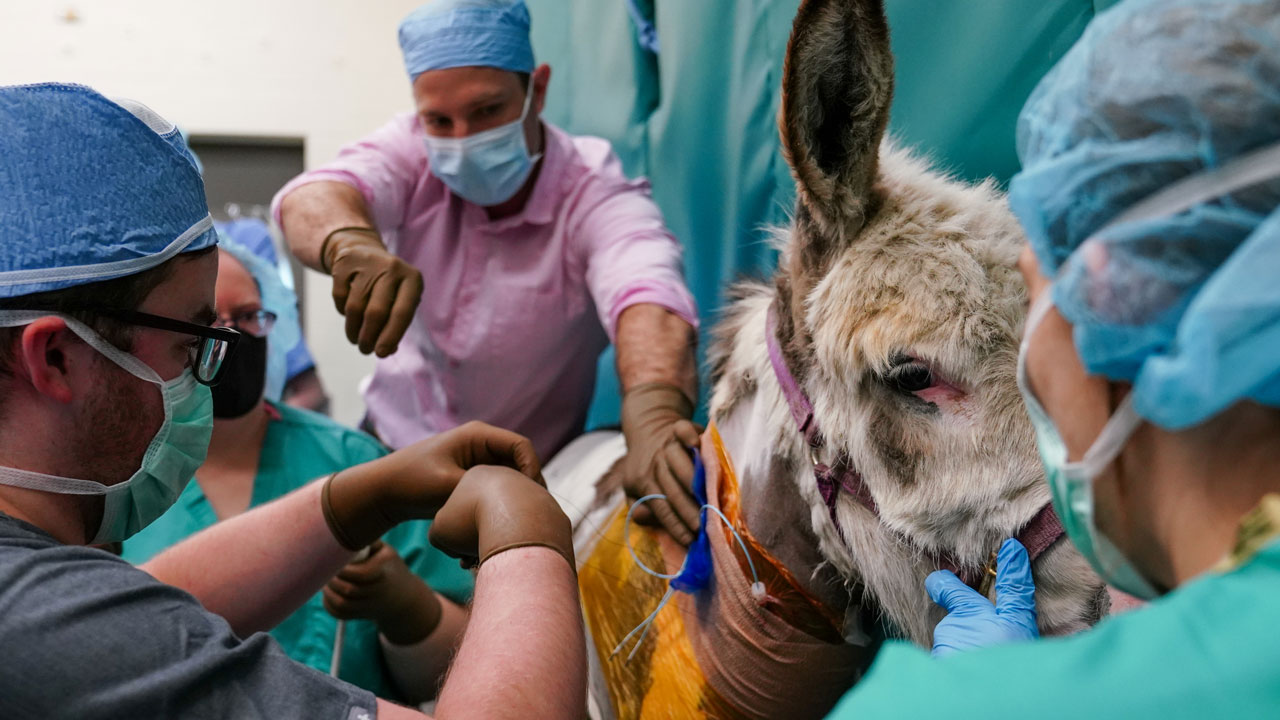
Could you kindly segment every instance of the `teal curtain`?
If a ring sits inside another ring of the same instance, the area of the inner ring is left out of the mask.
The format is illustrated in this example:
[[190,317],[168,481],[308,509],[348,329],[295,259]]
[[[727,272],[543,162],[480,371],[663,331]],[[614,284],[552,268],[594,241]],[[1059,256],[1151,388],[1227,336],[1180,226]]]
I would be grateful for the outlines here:
[[[768,227],[787,223],[795,189],[779,148],[776,120],[779,107],[781,66],[798,0],[529,0],[535,55],[553,68],[545,118],[572,133],[595,135],[611,140],[629,175],[647,175],[673,234],[685,245],[687,280],[701,310],[704,339],[734,279],[769,275],[777,258],[768,241]],[[890,131],[898,141],[932,157],[943,168],[971,181],[993,176],[1003,184],[1018,169],[1013,139],[1017,113],[1039,79],[1075,41],[1093,16],[1117,0],[886,0],[898,73]],[[620,403],[612,350],[601,356],[599,383],[588,423],[592,428],[616,423]],[[651,21],[658,34],[658,53],[641,48],[632,12]]]

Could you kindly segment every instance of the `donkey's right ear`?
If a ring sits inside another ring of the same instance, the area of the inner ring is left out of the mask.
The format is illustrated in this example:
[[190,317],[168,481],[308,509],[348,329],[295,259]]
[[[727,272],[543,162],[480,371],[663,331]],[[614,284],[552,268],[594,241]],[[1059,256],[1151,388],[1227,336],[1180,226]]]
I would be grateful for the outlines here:
[[872,186],[876,176],[879,145],[886,128],[893,89],[893,62],[883,0],[804,0],[798,10],[784,63],[780,125],[783,147],[796,178],[801,202],[818,223],[830,242],[843,244],[858,234],[870,212]]

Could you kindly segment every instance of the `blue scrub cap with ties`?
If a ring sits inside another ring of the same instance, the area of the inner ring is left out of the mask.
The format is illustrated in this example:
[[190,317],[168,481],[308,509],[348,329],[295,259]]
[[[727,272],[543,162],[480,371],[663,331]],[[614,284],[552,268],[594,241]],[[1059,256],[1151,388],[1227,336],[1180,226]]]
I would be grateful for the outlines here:
[[62,83],[0,87],[0,297],[10,298],[132,275],[157,266],[178,254],[214,246],[216,237],[206,203],[203,181],[176,128],[146,106],[131,100],[111,100],[87,87]]
[[412,80],[425,71],[467,66],[485,66],[516,72],[531,73],[535,67],[532,47],[529,35],[531,20],[524,0],[432,0],[415,10],[400,23],[398,34],[406,69]]
[[1017,140],[1023,170],[1011,181],[1009,202],[1025,229],[1043,272],[1053,278],[1054,305],[1073,325],[1076,348],[1089,372],[1133,383],[1135,410],[1150,422],[1174,430],[1198,424],[1245,398],[1280,408],[1280,0],[1129,0],[1098,16],[1079,41],[1037,87],[1020,115]]

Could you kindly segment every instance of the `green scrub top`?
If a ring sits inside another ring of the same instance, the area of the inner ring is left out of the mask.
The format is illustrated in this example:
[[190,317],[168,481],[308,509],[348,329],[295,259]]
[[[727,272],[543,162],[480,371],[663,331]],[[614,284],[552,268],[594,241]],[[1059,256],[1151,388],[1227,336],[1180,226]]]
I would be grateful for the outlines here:
[[1280,542],[1272,541],[1240,567],[1225,573],[1210,572],[1143,608],[1106,619],[1094,629],[1070,637],[988,648],[935,660],[927,652],[899,642],[884,648],[866,678],[844,698],[829,718],[844,720],[872,718],[936,718],[940,720],[1046,720],[1054,718],[1157,718],[1164,720],[1215,718],[1280,718],[1280,555]]
[[[370,436],[338,424],[322,415],[284,405],[276,406],[281,417],[268,423],[249,507],[257,506],[286,494],[321,476],[383,456],[388,451]],[[396,549],[409,567],[436,591],[460,604],[468,602],[473,589],[473,576],[460,568],[458,562],[429,545],[427,538],[429,521],[416,521],[399,525],[382,538]],[[218,521],[198,482],[190,482],[171,510],[123,544],[122,556],[131,563],[143,563],[162,550]],[[319,592],[270,632],[291,658],[324,672],[329,672],[337,621],[324,610]],[[388,675],[379,646],[376,625],[370,621],[350,621],[346,624],[340,678],[385,698],[401,700]]]

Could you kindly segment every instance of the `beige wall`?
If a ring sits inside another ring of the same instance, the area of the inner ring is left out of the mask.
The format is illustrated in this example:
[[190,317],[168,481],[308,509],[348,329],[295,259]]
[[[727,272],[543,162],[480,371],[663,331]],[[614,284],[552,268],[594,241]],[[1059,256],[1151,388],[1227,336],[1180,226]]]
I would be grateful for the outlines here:
[[[422,0],[218,0],[214,2],[160,2],[156,0],[0,0],[0,84],[57,80],[90,84],[106,93],[136,98],[193,133],[291,136],[305,138],[307,166],[312,167],[332,157],[340,146],[379,126],[393,113],[410,107],[408,84],[401,65],[394,31],[399,20]],[[308,333],[338,419],[351,424],[363,413],[356,383],[373,365],[346,342],[339,317],[333,310],[327,278],[308,273]]]

